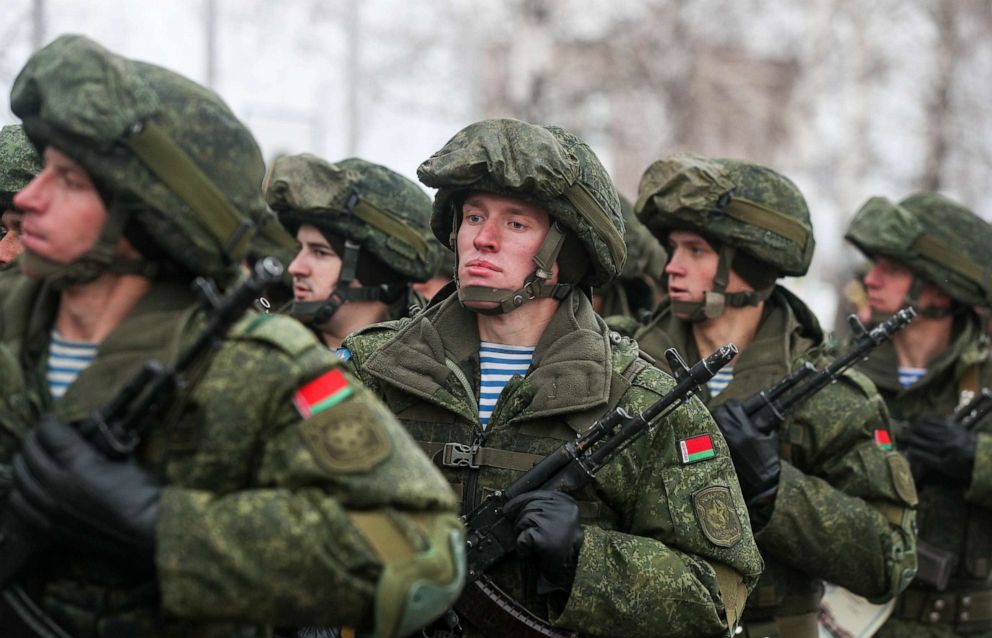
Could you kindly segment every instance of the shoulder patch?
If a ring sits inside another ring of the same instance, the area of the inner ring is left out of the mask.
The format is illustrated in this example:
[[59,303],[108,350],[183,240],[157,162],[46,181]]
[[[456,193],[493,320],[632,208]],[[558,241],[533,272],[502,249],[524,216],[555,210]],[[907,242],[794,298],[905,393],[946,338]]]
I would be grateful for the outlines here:
[[298,390],[294,396],[293,402],[302,417],[306,419],[339,403],[352,394],[353,390],[350,383],[340,369],[334,368],[307,383]]
[[890,435],[888,430],[878,428],[874,430],[873,435],[874,442],[882,449],[886,451],[891,451],[893,447]]
[[392,444],[384,425],[377,420],[374,413],[362,402],[353,400],[339,404],[334,410],[325,410],[306,420],[300,427],[301,437],[318,465],[327,472],[335,474],[347,474],[369,471],[390,457],[392,450]]
[[710,459],[715,457],[715,452],[710,435],[703,434],[678,441],[682,464],[689,464],[704,460]]
[[740,541],[742,537],[742,528],[740,520],[734,505],[732,496],[729,488],[724,486],[710,486],[692,494],[693,505],[696,517],[705,536],[713,544],[722,547],[731,547]]

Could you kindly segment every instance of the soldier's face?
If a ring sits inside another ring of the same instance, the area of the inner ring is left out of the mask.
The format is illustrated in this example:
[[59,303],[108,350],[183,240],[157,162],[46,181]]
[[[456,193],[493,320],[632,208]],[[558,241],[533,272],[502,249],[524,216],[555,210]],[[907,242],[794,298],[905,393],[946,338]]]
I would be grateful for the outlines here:
[[296,238],[300,246],[299,252],[287,269],[293,278],[293,290],[295,301],[323,301],[329,297],[337,284],[342,267],[342,261],[323,234],[314,225],[302,224],[297,232]]
[[[900,262],[886,257],[877,257],[873,263],[864,280],[869,305],[873,311],[886,314],[893,314],[906,305],[906,296],[909,292],[915,275],[911,270]],[[945,307],[950,305],[951,299],[931,282],[925,282],[921,289],[918,301],[921,307]]]
[[4,266],[12,261],[21,253],[20,233],[21,213],[13,210],[7,210],[0,215],[0,266]]
[[88,173],[83,167],[55,148],[47,147],[43,155],[44,168],[29,184],[14,197],[14,206],[23,213],[20,238],[24,249],[57,263],[70,264],[95,246],[108,215],[106,207]]
[[[668,244],[669,261],[665,269],[668,280],[668,290],[671,300],[689,302],[703,302],[705,293],[713,289],[713,281],[719,265],[719,255],[705,238],[695,232],[684,230],[676,230],[669,233]],[[754,289],[735,272],[731,270],[728,279],[727,292],[737,292]],[[678,316],[681,320],[688,317]]]
[[[478,286],[516,290],[535,269],[533,259],[550,229],[550,215],[541,208],[524,200],[485,193],[474,193],[464,201],[462,218],[457,235],[458,263],[458,277],[461,286]],[[555,264],[550,282],[557,282],[557,264]],[[491,302],[483,302],[480,307],[495,305]]]

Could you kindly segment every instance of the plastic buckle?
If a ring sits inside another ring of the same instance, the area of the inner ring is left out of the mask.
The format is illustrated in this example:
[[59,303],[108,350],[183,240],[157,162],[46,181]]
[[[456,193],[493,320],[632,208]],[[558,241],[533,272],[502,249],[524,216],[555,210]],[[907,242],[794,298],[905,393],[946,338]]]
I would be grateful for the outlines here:
[[446,467],[467,467],[475,469],[479,467],[475,462],[475,455],[478,450],[476,447],[457,443],[445,443],[442,454],[442,465]]

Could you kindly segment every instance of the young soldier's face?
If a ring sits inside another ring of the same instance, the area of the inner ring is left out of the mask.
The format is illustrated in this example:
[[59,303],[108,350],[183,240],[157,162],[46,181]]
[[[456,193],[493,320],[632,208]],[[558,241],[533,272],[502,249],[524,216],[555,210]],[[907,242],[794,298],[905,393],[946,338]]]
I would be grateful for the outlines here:
[[[534,204],[514,198],[485,193],[474,193],[464,201],[462,218],[457,235],[459,285],[511,289],[518,289],[535,268],[533,259],[548,233],[551,221],[548,213]],[[557,263],[550,281],[557,282]]]
[[293,278],[293,287],[294,299],[298,301],[322,301],[328,299],[337,284],[342,267],[342,260],[336,253],[321,231],[312,225],[302,224],[297,232],[296,238],[300,246],[300,251],[289,266],[288,271]]
[[44,168],[29,184],[14,197],[14,206],[23,213],[20,238],[24,249],[60,264],[72,263],[95,246],[108,215],[106,207],[89,174],[83,167],[50,145],[44,152]]
[[667,275],[669,296],[675,301],[696,302],[702,301],[706,292],[712,290],[713,281],[718,266],[719,256],[706,239],[694,232],[676,229],[669,234],[668,249],[670,258],[665,270]]
[[[906,297],[910,290],[915,274],[900,262],[887,257],[877,257],[864,279],[869,305],[873,311],[886,314],[893,314],[906,305]],[[950,298],[930,282],[925,282],[919,294],[919,305],[924,308],[932,306],[943,307],[950,305]]]
[[14,260],[21,253],[20,234],[20,229],[21,213],[13,210],[6,210],[0,216],[0,266],[4,266]]

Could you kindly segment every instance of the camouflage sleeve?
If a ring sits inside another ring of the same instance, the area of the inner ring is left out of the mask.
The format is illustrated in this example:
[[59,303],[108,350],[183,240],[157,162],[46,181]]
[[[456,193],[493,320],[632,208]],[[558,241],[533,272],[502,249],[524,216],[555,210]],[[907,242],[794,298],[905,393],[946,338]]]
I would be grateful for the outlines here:
[[[232,436],[254,436],[258,439],[248,488],[205,489],[199,485],[210,474],[210,466],[198,463],[163,492],[157,535],[157,562],[163,609],[167,614],[190,618],[216,618],[218,614],[265,624],[296,625],[348,625],[375,630],[381,635],[405,635],[446,610],[458,595],[464,572],[462,528],[453,512],[456,500],[445,482],[383,405],[334,364],[332,353],[317,347],[293,356],[267,349],[224,348],[193,395],[206,406],[204,418],[209,430],[227,427]],[[213,436],[214,449],[201,452],[218,465],[225,460],[224,440]],[[255,393],[235,381],[251,373]],[[263,426],[252,432],[254,422]]]
[[[572,593],[555,621],[558,625],[582,629],[583,634],[607,636],[728,636],[762,568],[726,443],[702,404],[694,398],[602,471],[596,482],[605,501],[624,516],[624,530],[609,530],[587,526]],[[642,410],[672,385],[669,377],[650,367],[636,378],[635,385],[625,396],[620,405],[632,413]]]
[[978,432],[976,439],[976,450],[974,468],[970,485],[965,494],[966,500],[979,506],[992,509],[992,433],[986,432]]
[[864,379],[846,378],[811,397],[782,428],[783,462],[777,497],[769,523],[757,536],[762,551],[784,563],[814,576],[840,585],[877,602],[886,601],[906,587],[916,571],[915,532],[915,490],[906,461],[886,443],[887,412],[880,398]]

